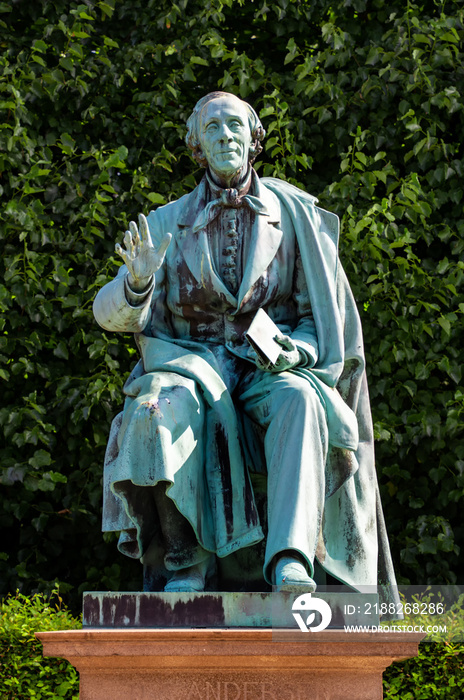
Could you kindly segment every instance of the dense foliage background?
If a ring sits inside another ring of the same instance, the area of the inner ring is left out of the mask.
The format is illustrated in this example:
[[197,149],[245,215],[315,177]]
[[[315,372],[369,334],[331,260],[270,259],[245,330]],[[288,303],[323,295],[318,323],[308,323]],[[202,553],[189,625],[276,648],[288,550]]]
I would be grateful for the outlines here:
[[341,255],[362,315],[368,361],[380,485],[396,568],[400,582],[464,583],[461,549],[463,541],[464,472],[462,346],[464,220],[463,215],[463,3],[456,0],[243,0],[16,0],[0,3],[0,66],[1,323],[0,374],[2,378],[0,524],[0,592],[49,590],[57,579],[76,609],[82,589],[137,589],[141,579],[140,567],[117,553],[114,538],[100,533],[102,463],[110,421],[120,406],[122,384],[136,357],[132,339],[100,331],[93,319],[91,306],[96,290],[115,274],[118,263],[112,252],[129,220],[192,189],[202,175],[183,144],[186,119],[199,96],[219,87],[249,100],[260,113],[268,134],[258,166],[260,174],[279,176],[303,187],[342,218]]

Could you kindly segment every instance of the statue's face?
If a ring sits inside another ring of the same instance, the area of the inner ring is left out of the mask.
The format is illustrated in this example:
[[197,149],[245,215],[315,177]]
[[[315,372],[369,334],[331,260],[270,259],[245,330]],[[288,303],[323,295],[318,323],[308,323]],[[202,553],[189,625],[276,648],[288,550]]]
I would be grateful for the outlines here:
[[202,111],[200,125],[200,144],[210,169],[220,180],[229,182],[238,173],[247,169],[249,157],[249,150],[252,143],[252,137],[249,124],[247,111],[242,102],[232,96],[218,98],[208,102]]

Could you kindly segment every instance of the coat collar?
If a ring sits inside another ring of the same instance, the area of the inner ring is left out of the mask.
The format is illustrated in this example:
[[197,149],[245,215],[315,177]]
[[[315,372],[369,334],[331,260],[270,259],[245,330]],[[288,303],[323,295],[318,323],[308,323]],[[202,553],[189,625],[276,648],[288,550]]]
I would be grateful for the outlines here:
[[[193,227],[195,221],[200,211],[204,209],[208,200],[208,187],[206,175],[196,188],[191,192],[183,209],[178,216],[178,223],[179,227]],[[277,197],[267,188],[264,185],[254,170],[252,170],[252,181],[249,193],[253,194],[261,200],[268,210],[268,223],[279,224],[281,216],[280,211],[280,205]]]
[[190,270],[198,282],[204,287],[210,288],[223,297],[238,311],[251,296],[253,286],[275,257],[283,235],[280,227],[281,211],[278,199],[271,191],[262,184],[253,170],[252,192],[266,207],[267,213],[256,215],[251,234],[250,248],[241,283],[236,297],[228,290],[218,275],[213,262],[207,234],[205,229],[193,233],[192,229],[198,215],[207,204],[207,185],[205,177],[187,199],[185,206],[178,216],[178,232],[177,239],[178,245]]

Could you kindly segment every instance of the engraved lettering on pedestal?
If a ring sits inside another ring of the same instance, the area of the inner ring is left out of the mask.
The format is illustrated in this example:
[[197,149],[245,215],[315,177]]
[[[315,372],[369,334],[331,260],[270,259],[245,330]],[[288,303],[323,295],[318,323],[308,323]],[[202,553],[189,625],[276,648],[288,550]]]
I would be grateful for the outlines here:
[[206,685],[206,700],[221,700],[221,697],[220,682],[216,683],[214,688],[212,683],[207,682]]
[[203,700],[203,697],[200,691],[196,682],[194,682],[191,687],[189,691],[187,696],[187,700],[196,700],[198,697],[198,700]]
[[[233,682],[224,682],[224,700],[242,700],[240,687],[237,683]],[[234,688],[230,688],[231,685]],[[231,694],[234,693],[236,694]]]
[[[261,683],[261,689],[262,691],[261,700],[277,700],[277,698],[274,692],[270,683],[264,682],[265,683]],[[289,698],[288,700],[294,700],[290,698]],[[286,697],[285,700],[287,700]]]

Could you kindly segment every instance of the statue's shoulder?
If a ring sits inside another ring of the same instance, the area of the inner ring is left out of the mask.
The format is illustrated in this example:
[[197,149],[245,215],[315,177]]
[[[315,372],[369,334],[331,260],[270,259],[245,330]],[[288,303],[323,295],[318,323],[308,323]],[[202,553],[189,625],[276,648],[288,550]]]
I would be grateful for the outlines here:
[[261,184],[273,192],[278,197],[281,199],[300,199],[311,205],[315,206],[319,200],[316,197],[299,188],[292,184],[280,179],[269,177],[260,178]]
[[187,206],[195,191],[186,194],[177,200],[172,201],[164,205],[159,206],[156,210],[151,210],[147,218],[148,220],[163,219],[171,220],[179,217]]
[[155,210],[150,211],[147,220],[154,245],[162,239],[164,232],[168,232],[176,238],[179,228],[189,221],[193,215],[194,205],[198,196],[197,192],[198,186],[192,192],[188,193],[177,200],[172,201],[164,205],[160,206]]
[[[279,179],[266,177],[261,179],[261,184],[273,193],[287,209],[288,211],[292,212],[292,218],[299,223],[310,222],[306,215],[310,217],[313,232],[317,231],[318,235],[327,236],[331,239],[335,246],[338,246],[340,223],[337,215],[317,206],[318,200],[316,197],[297,187],[289,183]],[[295,208],[289,205],[296,202],[303,206],[298,209],[300,216],[295,215]],[[300,226],[296,225],[295,229],[299,237],[302,232]],[[303,226],[303,230],[307,230],[307,227]]]
[[150,228],[155,228],[163,230],[167,230],[173,234],[179,228],[192,225],[197,215],[199,210],[205,206],[205,178],[203,178],[199,184],[191,192],[186,194],[179,199],[159,207],[150,213],[147,218]]

